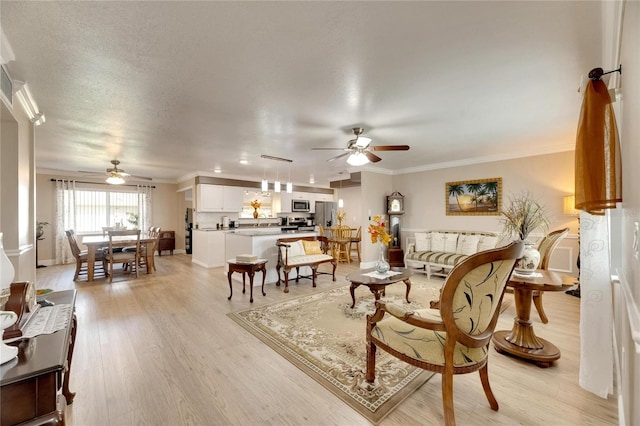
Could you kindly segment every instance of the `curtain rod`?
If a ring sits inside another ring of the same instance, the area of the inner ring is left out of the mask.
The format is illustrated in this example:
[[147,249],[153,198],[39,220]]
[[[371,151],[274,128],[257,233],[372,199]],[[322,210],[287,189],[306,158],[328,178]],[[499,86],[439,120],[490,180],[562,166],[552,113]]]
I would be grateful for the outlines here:
[[[112,186],[117,187],[130,187],[145,186],[149,186],[154,189],[157,188],[153,185],[137,185],[129,184],[115,185],[99,182],[93,182],[83,181],[73,180],[74,182],[79,183],[87,184],[104,185]],[[51,178],[50,180],[51,182],[55,182],[63,179],[57,179]],[[66,179],[69,180],[71,179]]]
[[595,68],[590,71],[588,75],[589,79],[593,80],[594,81],[600,80],[600,78],[604,75],[616,72],[618,72],[621,74],[622,67],[623,66],[619,65],[619,68],[611,71],[604,72],[602,68]]

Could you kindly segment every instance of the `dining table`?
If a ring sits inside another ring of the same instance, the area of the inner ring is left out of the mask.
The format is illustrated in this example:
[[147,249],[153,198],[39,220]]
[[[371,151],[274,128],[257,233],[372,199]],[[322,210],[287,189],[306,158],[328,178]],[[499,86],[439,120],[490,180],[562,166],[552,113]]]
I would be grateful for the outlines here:
[[546,270],[539,269],[529,275],[520,275],[514,272],[507,283],[507,286],[513,288],[514,294],[516,313],[512,330],[495,331],[492,338],[495,349],[500,353],[505,352],[512,355],[535,363],[540,367],[549,367],[552,363],[560,358],[560,349],[552,343],[536,335],[530,317],[534,291],[563,291],[575,285],[575,278],[568,275]]
[[[83,237],[82,242],[87,248],[87,281],[93,281],[94,279],[96,252],[100,249],[109,246],[109,236],[96,236],[87,236]],[[147,274],[151,274],[154,266],[154,244],[157,238],[141,232],[140,237],[140,244],[145,246],[145,262]],[[114,242],[118,242],[119,245],[131,243],[131,245],[135,245],[136,239],[131,236],[114,236],[112,238]]]

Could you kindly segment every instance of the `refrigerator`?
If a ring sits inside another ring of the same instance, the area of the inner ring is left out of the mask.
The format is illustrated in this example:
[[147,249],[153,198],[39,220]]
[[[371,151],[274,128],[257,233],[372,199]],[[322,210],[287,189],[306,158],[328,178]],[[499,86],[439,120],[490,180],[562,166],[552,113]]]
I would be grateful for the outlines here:
[[336,212],[337,214],[337,203],[331,202],[315,201],[315,212],[314,219],[315,225],[321,225],[326,228],[337,225]]

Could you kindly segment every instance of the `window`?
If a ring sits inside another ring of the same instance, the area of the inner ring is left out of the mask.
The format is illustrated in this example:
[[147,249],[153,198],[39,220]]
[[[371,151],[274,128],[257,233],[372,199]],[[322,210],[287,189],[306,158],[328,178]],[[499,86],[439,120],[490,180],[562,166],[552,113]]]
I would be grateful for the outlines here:
[[[74,206],[75,210],[76,233],[93,233],[102,232],[102,227],[122,225],[128,227],[137,227],[141,224],[139,219],[145,204],[146,194],[140,194],[136,192],[99,191],[95,190],[80,190],[76,189]],[[70,191],[65,191],[66,194],[65,198],[70,196]]]

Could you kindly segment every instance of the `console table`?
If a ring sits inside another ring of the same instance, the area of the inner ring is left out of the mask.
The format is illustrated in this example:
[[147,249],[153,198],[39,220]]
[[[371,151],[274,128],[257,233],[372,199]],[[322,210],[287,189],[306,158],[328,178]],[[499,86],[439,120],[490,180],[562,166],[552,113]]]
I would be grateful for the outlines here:
[[[64,424],[64,410],[67,404],[72,404],[75,394],[69,391],[69,379],[77,327],[75,312],[70,319],[67,328],[51,334],[45,334],[29,339],[25,339],[15,343],[19,348],[18,357],[0,366],[0,403],[1,407],[0,422],[2,426],[27,422],[31,424]],[[75,307],[76,290],[68,290],[46,294],[46,299],[56,304],[70,304]]]

